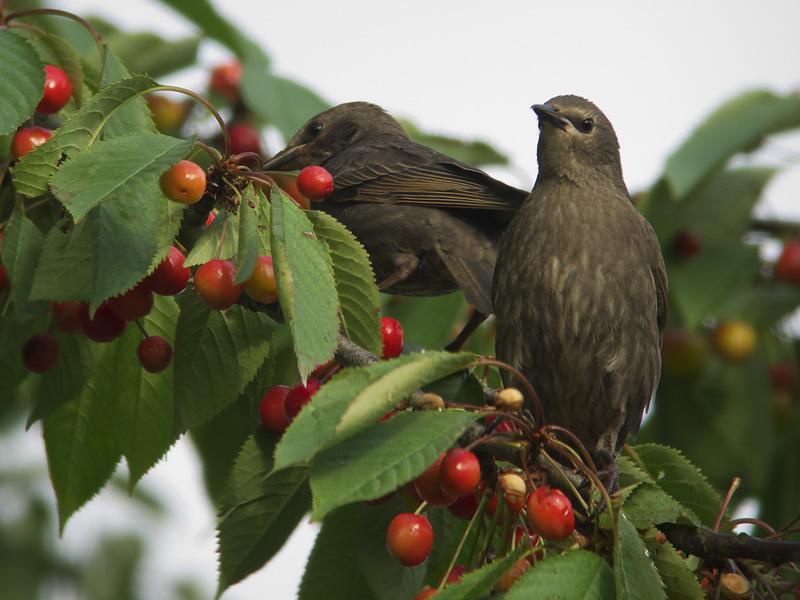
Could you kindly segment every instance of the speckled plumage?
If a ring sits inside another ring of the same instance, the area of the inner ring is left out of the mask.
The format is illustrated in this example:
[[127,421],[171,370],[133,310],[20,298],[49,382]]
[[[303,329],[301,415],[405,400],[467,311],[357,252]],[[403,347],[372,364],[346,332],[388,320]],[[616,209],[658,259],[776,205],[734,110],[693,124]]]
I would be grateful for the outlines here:
[[[504,234],[499,247],[493,292],[497,323],[496,356],[521,370],[541,396],[546,421],[568,427],[599,457],[609,459],[628,436],[638,431],[644,410],[657,386],[660,373],[660,341],[666,315],[666,278],[658,241],[651,227],[631,203],[622,177],[617,141],[612,126],[596,106],[581,98],[563,95],[538,108],[541,132],[538,150],[540,169],[535,186]],[[586,118],[593,121],[592,133],[582,132]]]
[[335,192],[316,207],[334,216],[354,233],[370,255],[378,282],[390,293],[421,296],[445,294],[461,288],[469,302],[484,314],[492,313],[491,286],[499,237],[526,195],[523,191],[496,180],[481,171],[411,140],[398,122],[378,106],[363,102],[353,102],[340,105],[311,118],[288,143],[287,148],[268,161],[264,168],[287,170],[298,169],[311,164],[325,166],[334,177]]

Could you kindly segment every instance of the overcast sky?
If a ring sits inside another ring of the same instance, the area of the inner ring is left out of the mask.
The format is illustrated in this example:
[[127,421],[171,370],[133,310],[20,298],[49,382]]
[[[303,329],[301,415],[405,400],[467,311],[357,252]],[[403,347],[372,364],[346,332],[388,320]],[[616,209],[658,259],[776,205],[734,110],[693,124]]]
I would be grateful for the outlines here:
[[[228,0],[214,4],[270,52],[276,70],[311,86],[332,103],[368,99],[432,131],[487,140],[510,155],[518,169],[500,174],[512,183],[528,187],[535,177],[536,122],[529,106],[565,92],[583,95],[596,102],[611,120],[620,138],[625,176],[631,190],[642,189],[656,178],[667,155],[710,110],[736,93],[761,86],[783,92],[800,89],[800,42],[797,34],[800,4],[794,0],[641,2],[636,0],[600,3],[581,0],[571,2],[416,0],[401,2],[255,2]],[[168,527],[154,538],[145,579],[146,598],[163,598],[163,577],[177,573],[193,574],[211,591],[215,585],[214,515],[202,491],[199,466],[189,444],[182,440],[142,483],[162,495],[174,511]],[[312,527],[303,527],[270,566],[226,593],[224,600],[262,600],[291,600],[315,535]],[[95,0],[52,2],[82,15],[99,14],[126,29],[152,29],[170,38],[193,32],[192,26],[154,1],[130,0],[120,3]],[[106,491],[69,522],[63,543],[65,548],[85,547],[97,527],[129,525],[150,533],[156,527]],[[800,170],[796,166],[777,179],[768,191],[769,209],[800,216]],[[798,165],[800,144],[795,136],[773,144],[769,157]],[[202,91],[208,74],[198,70],[164,83],[181,83]],[[201,51],[202,63],[208,68],[227,57],[225,50],[209,43]],[[25,438],[35,460],[44,460],[35,429]]]

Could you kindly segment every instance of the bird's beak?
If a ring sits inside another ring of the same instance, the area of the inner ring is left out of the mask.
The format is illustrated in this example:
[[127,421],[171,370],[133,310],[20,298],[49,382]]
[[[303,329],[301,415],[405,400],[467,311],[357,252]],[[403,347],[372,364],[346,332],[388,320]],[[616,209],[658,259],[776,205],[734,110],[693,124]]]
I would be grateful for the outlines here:
[[547,104],[536,104],[531,107],[541,121],[547,122],[562,130],[566,130],[568,124],[570,124],[569,120],[557,112],[550,106]]
[[300,168],[306,166],[303,160],[297,160],[303,158],[306,150],[306,143],[293,146],[289,146],[275,155],[262,165],[262,170],[269,171],[291,170],[296,168]]

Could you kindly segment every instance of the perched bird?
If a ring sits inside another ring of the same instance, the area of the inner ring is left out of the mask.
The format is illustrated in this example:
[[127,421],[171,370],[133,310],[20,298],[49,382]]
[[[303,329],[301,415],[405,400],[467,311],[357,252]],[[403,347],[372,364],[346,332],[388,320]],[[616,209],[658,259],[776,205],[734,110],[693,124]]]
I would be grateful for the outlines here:
[[569,94],[532,107],[538,117],[540,132],[537,152],[539,171],[534,188],[507,228],[499,246],[493,293],[497,325],[496,356],[520,370],[535,388],[542,401],[545,422],[567,427],[584,443],[599,463],[609,468],[616,452],[629,435],[635,434],[660,378],[660,345],[667,312],[667,281],[659,244],[654,231],[633,205],[623,180],[618,141],[610,121],[592,102]]
[[264,170],[295,170],[310,165],[323,165],[334,177],[335,192],[318,207],[339,220],[359,239],[369,254],[381,290],[388,293],[416,296],[442,295],[461,289],[476,311],[485,315],[492,313],[491,287],[499,237],[528,193],[494,179],[482,171],[411,140],[400,124],[380,107],[366,102],[350,102],[335,107],[311,118],[295,135],[284,149],[262,166]]

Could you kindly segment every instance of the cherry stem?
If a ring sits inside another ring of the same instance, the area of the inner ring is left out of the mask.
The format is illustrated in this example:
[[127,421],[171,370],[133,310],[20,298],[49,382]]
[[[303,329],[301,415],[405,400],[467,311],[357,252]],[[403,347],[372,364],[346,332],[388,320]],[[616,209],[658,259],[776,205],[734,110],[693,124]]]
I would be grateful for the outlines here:
[[448,567],[441,580],[437,589],[443,587],[446,583],[448,577],[453,569],[471,530],[478,517],[482,518],[483,509],[488,501],[488,495],[484,495],[481,500],[478,507],[473,515],[460,540],[454,552]]
[[503,370],[507,371],[513,375],[522,383],[535,406],[536,414],[536,423],[540,426],[544,423],[543,410],[540,398],[534,388],[525,376],[518,370],[509,364],[499,360],[483,356],[480,356],[475,364],[480,364],[494,366]]
[[553,424],[543,425],[542,430],[549,431],[555,431],[563,434],[569,438],[575,445],[582,455],[584,460],[593,471],[597,473],[597,468],[590,454],[583,443],[581,441],[573,432],[561,426]]
[[422,501],[421,503],[413,513],[414,515],[418,515],[424,510],[428,503],[427,501]]
[[591,512],[589,506],[570,479],[570,478],[563,475],[563,467],[545,452],[541,452],[541,454],[552,468],[560,473],[562,481],[570,488],[570,490],[576,498],[587,515]]
[[136,325],[142,334],[144,338],[150,337],[149,336],[144,328],[144,327],[139,319],[135,320]]
[[211,158],[213,162],[217,165],[222,166],[222,156],[219,151],[215,148],[199,140],[195,140],[195,145],[205,151]]
[[191,90],[182,87],[163,85],[159,85],[151,89],[147,92],[168,91],[185,94],[191,97],[202,104],[212,115],[217,122],[221,130],[224,151],[222,153],[224,157],[229,157],[231,152],[230,136],[224,121],[214,105],[203,96]]
[[262,172],[243,172],[241,175],[255,181],[262,183],[271,187],[271,186],[275,185],[275,181],[267,175],[262,176]]
[[740,477],[735,476],[732,480],[713,525],[713,530],[715,533],[719,531],[720,525],[723,517],[734,494],[740,486],[742,481]]
[[750,524],[758,526],[771,534],[770,537],[780,537],[784,534],[778,532],[771,526],[767,523],[759,519],[753,518],[739,518],[726,521],[724,525],[726,529],[734,530],[739,524]]
[[38,8],[19,11],[6,15],[1,22],[6,25],[14,19],[33,16],[58,16],[70,19],[79,23],[88,31],[93,38],[99,50],[100,56],[100,79],[102,82],[106,59],[106,47],[103,39],[99,32],[87,21],[79,16],[70,12],[57,9],[47,8]]

